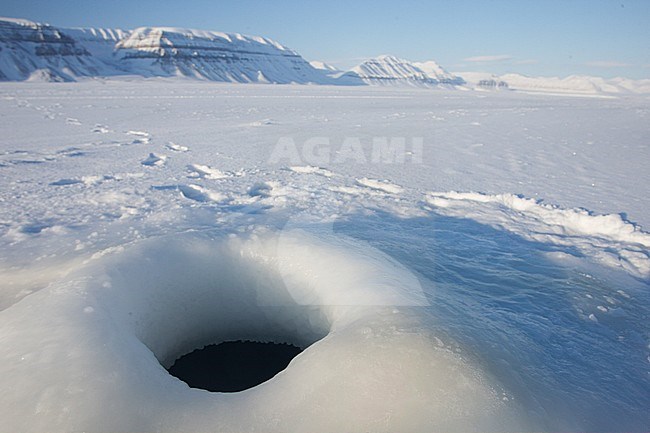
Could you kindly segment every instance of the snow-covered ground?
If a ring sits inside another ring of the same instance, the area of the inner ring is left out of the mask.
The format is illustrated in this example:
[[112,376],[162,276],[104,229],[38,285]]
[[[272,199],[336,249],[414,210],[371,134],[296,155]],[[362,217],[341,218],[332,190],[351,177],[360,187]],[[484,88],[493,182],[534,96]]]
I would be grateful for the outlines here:
[[[0,84],[0,280],[0,431],[152,431],[344,431],[645,431],[650,423],[650,233],[650,169],[650,99],[638,95],[604,99],[450,90],[425,91],[406,88],[220,84],[167,79],[97,80],[63,84],[9,83]],[[162,369],[177,356],[205,343],[247,337],[311,345],[272,381],[238,394],[216,394],[190,389]]]

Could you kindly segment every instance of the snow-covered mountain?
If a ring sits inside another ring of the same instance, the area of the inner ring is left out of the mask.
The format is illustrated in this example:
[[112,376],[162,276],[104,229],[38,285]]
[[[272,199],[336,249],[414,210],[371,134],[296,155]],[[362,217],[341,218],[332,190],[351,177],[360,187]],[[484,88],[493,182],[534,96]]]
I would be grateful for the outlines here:
[[[598,77],[574,75],[565,78],[553,77],[530,77],[512,73],[499,76],[487,73],[475,72],[461,72],[460,74],[468,83],[477,88],[482,89],[508,88],[515,90],[531,92],[586,95],[611,95],[631,93],[643,94],[650,93],[650,79],[640,80],[634,80],[623,78],[606,79]],[[485,85],[490,83],[496,83],[496,86]]]
[[[72,81],[76,77],[106,75],[113,75],[117,70],[114,65],[105,63],[100,57],[95,55],[83,44],[72,35],[46,24],[40,24],[25,20],[1,18],[0,23],[0,80],[20,80],[39,79],[51,81]],[[77,36],[88,35],[83,40],[90,47],[103,44],[99,40],[104,39],[86,31],[79,31]],[[114,30],[111,35],[117,37],[123,33]]]
[[161,27],[148,27],[137,29],[116,44],[116,54],[120,61],[129,65],[129,69],[145,75],[164,76],[186,76],[218,81],[240,82],[305,83],[312,82],[319,83],[323,82],[323,76],[297,53],[272,40],[260,37],[209,31]]
[[49,81],[73,81],[81,77],[128,75],[173,77],[177,76],[216,81],[232,82],[305,83],[351,85],[408,85],[422,87],[464,84],[463,79],[448,72],[434,62],[414,63],[391,56],[382,56],[369,60],[344,73],[323,62],[307,62],[296,52],[270,39],[255,36],[169,27],[144,27],[129,31],[117,29],[61,28],[20,19],[0,18],[0,81],[18,81],[34,79]]
[[309,61],[310,65],[316,69],[320,70],[334,73],[337,72],[342,72],[337,68],[325,62],[319,61]]
[[421,63],[415,63],[393,56],[387,55],[383,55],[378,57],[367,60],[351,69],[346,75],[350,77],[356,77],[366,84],[377,85],[407,85],[419,87],[434,87],[442,84],[449,85],[461,85],[465,82],[462,78],[449,73],[433,61]]
[[82,46],[95,57],[110,65],[116,66],[114,53],[116,44],[130,35],[132,31],[127,31],[119,29],[89,28],[67,28],[60,30],[66,35],[73,38],[76,43]]
[[460,76],[455,75],[449,72],[434,61],[430,60],[425,62],[416,62],[412,64],[416,67],[423,71],[427,76],[435,79],[441,83],[444,84],[461,85],[465,83],[464,79]]
[[283,83],[354,85],[382,85],[430,88],[442,87],[449,88],[468,87],[483,90],[512,89],[522,91],[545,93],[595,95],[650,94],[650,80],[633,80],[622,78],[606,79],[588,76],[550,77],[529,77],[517,74],[496,75],[473,72],[450,73],[434,61],[413,62],[393,56],[385,55],[370,59],[345,72],[319,61],[308,62],[296,52],[272,40],[256,36],[168,27],[145,27],[132,30],[88,28],[61,28],[26,20],[0,17],[0,81],[73,81],[83,77],[105,77],[121,75],[177,77],[226,82]]
[[208,80],[234,82],[305,83],[329,84],[331,79],[308,63],[297,53],[272,40],[260,37],[207,31],[161,27],[149,27],[128,31],[112,29],[66,29],[24,20],[0,18],[0,80],[18,81],[32,79],[40,79],[50,81],[72,81],[79,77],[123,75],[127,74],[147,76],[184,76]]

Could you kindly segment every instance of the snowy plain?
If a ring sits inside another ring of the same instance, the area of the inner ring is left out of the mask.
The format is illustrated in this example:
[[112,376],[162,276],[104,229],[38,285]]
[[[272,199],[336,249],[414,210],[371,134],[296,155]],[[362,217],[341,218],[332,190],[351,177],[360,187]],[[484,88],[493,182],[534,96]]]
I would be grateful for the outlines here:
[[[497,92],[370,87],[220,84],[169,79],[90,79],[76,83],[1,83],[0,88],[0,279],[0,384],[9,391],[0,394],[0,431],[210,431],[385,431],[646,431],[650,421],[650,233],[650,129],[650,99],[643,96],[592,98]],[[224,395],[190,389],[163,370],[176,356],[214,340],[247,337],[311,345],[273,380],[243,393]],[[392,139],[405,144],[377,154],[377,144]]]

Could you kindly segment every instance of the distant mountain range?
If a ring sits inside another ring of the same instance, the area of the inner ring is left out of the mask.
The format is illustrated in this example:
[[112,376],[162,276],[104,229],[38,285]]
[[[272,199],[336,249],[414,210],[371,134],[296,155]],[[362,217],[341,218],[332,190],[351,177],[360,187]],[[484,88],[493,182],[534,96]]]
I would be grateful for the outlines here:
[[461,72],[459,73],[466,81],[469,86],[482,89],[498,89],[503,87],[514,90],[531,92],[588,95],[611,95],[631,93],[640,94],[650,94],[650,79],[636,80],[621,78],[606,79],[598,77],[578,75],[574,75],[563,78],[555,77],[530,77],[513,73],[496,76],[488,73],[472,72]]
[[432,87],[441,85],[454,86],[459,86],[466,83],[461,77],[452,74],[448,72],[433,61],[422,63],[415,63],[389,55],[383,55],[376,58],[370,59],[353,68],[353,69],[345,74],[350,77],[357,77],[364,83],[372,85],[393,85],[397,84],[402,85],[406,84],[417,87]]
[[145,27],[132,30],[86,28],[61,28],[20,19],[0,18],[0,81],[74,81],[86,77],[135,76],[148,77],[184,77],[201,80],[248,83],[408,86],[423,88],[453,88],[491,90],[511,89],[542,92],[595,94],[650,93],[650,80],[605,79],[593,77],[575,76],[564,79],[554,78],[532,78],[514,74],[499,76],[471,72],[465,73],[450,73],[434,61],[414,62],[386,55],[367,60],[348,71],[341,71],[322,62],[308,62],[296,52],[270,39],[239,34],[166,27]]

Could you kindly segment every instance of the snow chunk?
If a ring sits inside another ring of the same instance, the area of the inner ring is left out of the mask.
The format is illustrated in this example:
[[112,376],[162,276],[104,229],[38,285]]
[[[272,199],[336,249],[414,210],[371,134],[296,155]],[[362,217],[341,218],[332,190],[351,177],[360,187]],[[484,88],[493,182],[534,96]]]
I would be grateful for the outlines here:
[[173,142],[169,142],[166,147],[170,150],[177,152],[185,152],[189,151],[189,147],[181,145],[179,145]]
[[292,166],[288,169],[296,173],[305,174],[316,174],[321,175],[327,177],[332,177],[333,173],[329,170],[323,168],[312,166]]
[[211,167],[207,165],[195,164],[188,165],[188,170],[191,171],[191,175],[188,177],[202,178],[215,180],[222,179],[229,176],[219,170]]
[[92,130],[92,132],[97,133],[104,134],[108,133],[113,132],[111,129],[104,125],[97,124]]
[[83,183],[83,181],[78,179],[68,178],[63,178],[48,184],[51,186],[66,186]]
[[178,187],[183,197],[199,202],[222,202],[228,200],[226,195],[203,187],[198,185],[179,185]]
[[148,132],[135,130],[130,130],[126,132],[129,135],[131,135],[139,137],[146,137],[146,138],[150,137],[150,134]]
[[400,186],[392,183],[388,181],[382,180],[378,180],[366,178],[361,178],[356,180],[357,184],[376,190],[381,191],[392,194],[400,194],[404,189]]
[[142,161],[141,162],[142,165],[149,166],[160,166],[164,165],[165,161],[166,161],[167,157],[166,155],[159,155],[154,153],[150,153],[148,157]]

